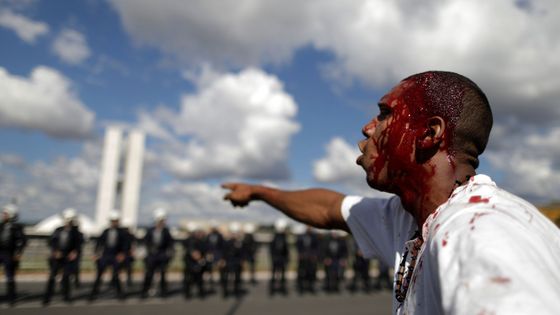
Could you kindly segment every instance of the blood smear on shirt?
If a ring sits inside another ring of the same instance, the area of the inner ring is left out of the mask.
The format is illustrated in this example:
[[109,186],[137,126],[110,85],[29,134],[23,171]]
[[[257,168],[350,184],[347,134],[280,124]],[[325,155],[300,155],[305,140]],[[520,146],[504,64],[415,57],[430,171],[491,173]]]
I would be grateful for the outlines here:
[[477,219],[483,216],[488,215],[488,213],[475,213],[472,218],[469,222],[470,225],[474,224]]
[[442,247],[445,247],[446,246],[448,242],[447,243],[448,236],[448,232],[445,232],[444,239],[442,241]]
[[501,284],[506,284],[512,281],[511,280],[511,279],[506,277],[498,276],[494,277],[489,280],[494,283]]
[[483,198],[479,195],[474,196],[470,197],[469,202],[470,203],[487,203],[489,202],[489,198]]

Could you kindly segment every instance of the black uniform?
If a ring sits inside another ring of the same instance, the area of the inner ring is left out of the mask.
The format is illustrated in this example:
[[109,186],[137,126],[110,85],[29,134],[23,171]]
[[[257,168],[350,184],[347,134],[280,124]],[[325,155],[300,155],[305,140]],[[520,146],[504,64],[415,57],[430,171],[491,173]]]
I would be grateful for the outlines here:
[[124,298],[121,283],[119,277],[119,272],[123,265],[124,259],[126,254],[128,233],[127,231],[120,228],[107,228],[102,234],[97,241],[95,249],[96,254],[101,257],[96,261],[97,269],[96,277],[90,297],[90,299],[94,299],[98,294],[102,276],[105,270],[108,266],[112,266],[112,283],[115,287],[119,298]]
[[223,296],[226,297],[231,293],[230,288],[232,281],[233,283],[233,293],[237,296],[241,296],[243,292],[241,285],[242,285],[241,280],[243,258],[245,255],[243,245],[243,239],[239,236],[234,236],[226,241],[225,240],[223,255],[224,264],[220,267],[220,277]]
[[319,252],[320,246],[318,237],[316,233],[310,230],[309,230],[302,234],[297,236],[296,242],[296,246],[298,254],[297,279],[297,288],[300,293],[307,291],[314,292],[315,288],[314,287],[316,279],[317,266],[319,257]]
[[49,303],[54,291],[56,276],[62,269],[62,279],[61,283],[63,295],[65,301],[71,301],[70,275],[75,274],[78,267],[78,254],[81,249],[83,240],[83,236],[76,226],[63,226],[56,229],[48,240],[48,245],[51,250],[51,255],[48,260],[50,269],[49,277],[43,302],[45,304]]
[[183,241],[184,253],[184,266],[185,264],[183,282],[185,298],[191,298],[191,286],[196,285],[199,297],[204,298],[206,293],[204,285],[203,276],[205,271],[209,267],[206,260],[207,252],[207,242],[202,231],[196,231]]
[[351,284],[349,286],[349,291],[356,291],[358,288],[358,283],[361,282],[363,286],[363,290],[366,292],[370,292],[370,287],[371,279],[369,269],[370,271],[370,260],[364,257],[362,251],[358,248],[357,244],[354,244],[354,254],[352,268],[353,266],[353,273],[354,273]]
[[272,264],[272,272],[269,287],[270,294],[274,294],[277,290],[285,294],[287,293],[285,274],[287,265],[289,261],[289,253],[286,233],[275,233],[273,238],[269,245],[270,253]]
[[11,304],[15,303],[16,295],[15,273],[19,265],[19,260],[16,259],[17,256],[21,256],[27,241],[25,234],[24,234],[22,225],[11,220],[0,222],[0,265],[3,265],[7,284],[7,295],[8,299]]
[[258,245],[252,233],[245,233],[243,239],[243,243],[244,261],[247,263],[250,277],[249,276],[251,284],[256,284],[256,280],[255,276],[256,270],[255,271],[256,263],[256,259],[255,259],[257,248],[258,250]]
[[167,289],[166,272],[169,262],[173,255],[174,251],[174,241],[168,228],[166,227],[161,228],[151,227],[147,232],[144,238],[144,243],[146,248],[147,254],[144,261],[145,263],[145,274],[142,292],[142,297],[146,297],[151,286],[153,277],[155,271],[159,270],[161,278],[160,283],[160,292],[161,296],[165,296],[167,293]]
[[224,239],[222,234],[216,229],[212,229],[212,230],[206,237],[206,260],[208,265],[207,267],[207,271],[209,274],[209,279],[211,290],[213,290],[214,282],[214,271],[217,267],[218,263],[222,260],[223,254]]
[[83,246],[85,243],[85,238],[84,234],[80,231],[79,232],[79,227],[80,226],[76,225],[74,226],[78,231],[80,239],[80,246],[78,249],[76,261],[76,267],[72,275],[74,280],[74,284],[78,289],[81,285],[80,278],[80,267],[82,258],[83,250]]
[[135,260],[134,256],[134,252],[136,244],[136,238],[134,234],[127,228],[122,228],[126,233],[125,257],[123,264],[123,267],[126,271],[126,282],[128,287],[132,287],[132,276],[134,261]]
[[324,255],[323,262],[325,270],[325,290],[328,292],[338,292],[340,282],[343,278],[344,270],[346,264],[346,260],[348,255],[348,251],[345,239],[334,234],[332,234],[324,240]]

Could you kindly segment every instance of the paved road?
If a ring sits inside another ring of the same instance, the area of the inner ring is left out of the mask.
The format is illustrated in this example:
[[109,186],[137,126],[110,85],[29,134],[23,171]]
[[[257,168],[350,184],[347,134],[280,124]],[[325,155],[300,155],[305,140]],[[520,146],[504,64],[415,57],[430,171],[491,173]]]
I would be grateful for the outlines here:
[[67,304],[61,301],[57,295],[48,307],[42,307],[41,302],[41,295],[44,289],[44,283],[36,282],[26,282],[19,285],[20,297],[15,307],[9,308],[4,300],[5,288],[4,283],[0,284],[0,314],[5,315],[18,314],[64,315],[68,314],[77,315],[107,315],[111,314],[128,315],[140,315],[144,314],[157,315],[187,314],[236,315],[296,315],[301,314],[336,315],[346,314],[361,315],[391,314],[391,291],[349,294],[346,290],[339,294],[327,294],[322,292],[315,295],[305,295],[301,296],[293,292],[285,296],[280,295],[268,296],[266,281],[260,281],[257,285],[248,287],[247,294],[240,299],[230,298],[225,299],[218,295],[211,295],[204,300],[196,299],[185,300],[179,292],[179,283],[175,282],[170,285],[172,290],[170,296],[165,299],[154,297],[143,300],[139,300],[138,287],[134,287],[129,291],[129,295],[126,300],[122,301],[114,299],[112,291],[106,291],[101,293],[98,299],[93,302],[88,302],[86,297],[92,284],[87,283],[74,293],[75,301],[71,304]]

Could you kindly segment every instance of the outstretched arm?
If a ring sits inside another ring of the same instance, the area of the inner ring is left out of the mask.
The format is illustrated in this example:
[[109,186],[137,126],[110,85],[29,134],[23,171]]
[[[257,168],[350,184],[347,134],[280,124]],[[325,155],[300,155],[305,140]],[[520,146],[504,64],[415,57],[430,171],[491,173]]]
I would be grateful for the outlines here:
[[319,228],[330,229],[341,229],[349,232],[349,229],[340,211],[342,202],[344,195],[334,191],[323,189],[312,189],[293,191],[286,191],[259,185],[253,185],[241,183],[226,183],[221,186],[231,191],[224,196],[224,200],[229,200],[233,206],[243,207],[247,205],[252,201],[257,200],[263,201],[297,221]]

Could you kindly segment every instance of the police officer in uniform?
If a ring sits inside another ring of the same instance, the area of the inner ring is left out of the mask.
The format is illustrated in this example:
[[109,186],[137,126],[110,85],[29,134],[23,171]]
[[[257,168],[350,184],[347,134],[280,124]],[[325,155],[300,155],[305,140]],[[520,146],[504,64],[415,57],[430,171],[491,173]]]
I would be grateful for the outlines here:
[[74,223],[76,219],[76,213],[74,209],[68,208],[63,211],[61,215],[63,219],[64,225],[55,230],[49,239],[48,245],[51,250],[51,254],[48,261],[49,263],[50,271],[45,294],[43,300],[43,304],[49,304],[54,291],[56,278],[59,272],[62,271],[62,275],[61,286],[65,302],[70,302],[71,298],[70,277],[78,267],[77,262],[78,253],[82,245],[83,237]]
[[83,248],[86,241],[86,239],[84,235],[85,234],[80,231],[78,217],[76,217],[76,218],[73,222],[75,229],[78,231],[80,239],[80,245],[78,249],[76,260],[75,265],[76,263],[76,268],[74,269],[72,274],[71,277],[73,277],[73,281],[76,288],[80,288],[81,284],[80,279],[80,269],[82,256],[83,252]]
[[222,261],[223,249],[224,243],[224,239],[216,224],[213,224],[210,231],[206,237],[206,261],[208,264],[207,269],[209,282],[211,291],[214,291],[214,283],[215,285],[214,272],[217,267],[220,261]]
[[208,267],[206,259],[207,251],[207,241],[204,231],[197,226],[194,222],[189,222],[187,229],[189,232],[189,236],[183,241],[184,253],[184,266],[185,264],[183,283],[184,295],[187,299],[192,297],[191,287],[194,285],[198,288],[198,295],[200,298],[204,298],[206,294],[206,289],[205,289],[203,276]]
[[155,225],[149,228],[144,238],[144,243],[146,248],[147,254],[145,258],[145,274],[141,298],[147,298],[149,289],[150,289],[155,271],[159,270],[161,278],[160,283],[160,295],[164,298],[167,294],[166,270],[174,252],[174,241],[168,228],[166,225],[166,210],[159,208],[154,211],[154,217]]
[[287,225],[287,221],[283,219],[280,219],[275,222],[275,233],[272,240],[269,245],[270,255],[272,263],[272,270],[269,288],[269,293],[273,296],[277,291],[287,295],[286,279],[285,275],[287,264],[289,261],[289,252],[286,231]]
[[353,277],[351,283],[348,288],[351,292],[355,292],[358,288],[358,283],[361,282],[363,289],[366,293],[370,291],[371,278],[370,275],[370,259],[365,258],[362,252],[359,248],[357,244],[354,242],[353,250],[354,254],[352,266],[353,270]]
[[126,272],[126,284],[128,288],[132,287],[133,271],[135,257],[134,256],[136,245],[136,238],[134,234],[131,229],[127,227],[122,228],[125,233],[126,238],[125,253],[125,258],[123,264],[123,268]]
[[25,246],[27,241],[26,237],[23,231],[23,227],[17,222],[18,210],[17,206],[13,204],[7,204],[2,211],[2,220],[0,224],[0,266],[3,265],[6,279],[7,291],[7,297],[10,304],[13,305],[16,299],[16,290],[15,275]]
[[110,227],[106,228],[97,241],[95,248],[95,253],[93,259],[96,262],[97,270],[96,278],[90,295],[90,300],[94,300],[99,292],[102,276],[107,267],[112,266],[112,283],[115,288],[117,293],[117,297],[121,299],[125,297],[123,293],[121,282],[119,277],[119,273],[122,267],[126,256],[127,240],[127,232],[119,226],[120,214],[116,211],[112,211],[109,215],[110,223]]
[[341,280],[343,280],[344,269],[346,266],[346,262],[348,251],[345,239],[340,236],[338,231],[331,231],[330,235],[325,239],[324,248],[324,256],[323,263],[325,270],[325,291],[330,292],[339,292],[339,287]]
[[315,286],[317,267],[319,256],[319,238],[312,228],[301,225],[300,227],[303,231],[301,232],[298,230],[296,241],[296,247],[298,255],[297,278],[297,288],[299,293],[309,292],[314,293],[315,291]]
[[241,278],[242,272],[242,265],[244,256],[243,237],[240,224],[237,222],[232,222],[229,227],[229,234],[228,239],[224,242],[223,260],[220,267],[220,277],[222,288],[223,297],[227,297],[232,293],[230,288],[233,283],[233,293],[236,297],[240,297],[243,293]]
[[258,244],[255,239],[254,235],[255,229],[255,225],[251,223],[246,223],[243,228],[244,229],[243,242],[244,261],[248,266],[250,283],[254,285],[256,284],[256,252],[258,248]]

